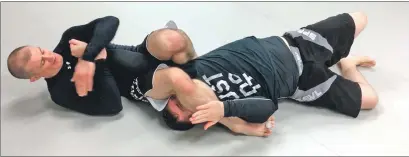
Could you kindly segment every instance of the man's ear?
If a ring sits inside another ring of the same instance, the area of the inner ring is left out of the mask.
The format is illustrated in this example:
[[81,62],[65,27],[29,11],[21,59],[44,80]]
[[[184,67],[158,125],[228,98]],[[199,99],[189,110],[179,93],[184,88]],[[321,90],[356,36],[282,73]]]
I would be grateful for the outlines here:
[[171,20],[166,23],[165,28],[175,29],[179,29],[178,28],[176,24],[173,20]]
[[34,82],[40,79],[42,77],[34,76],[30,78],[30,82]]

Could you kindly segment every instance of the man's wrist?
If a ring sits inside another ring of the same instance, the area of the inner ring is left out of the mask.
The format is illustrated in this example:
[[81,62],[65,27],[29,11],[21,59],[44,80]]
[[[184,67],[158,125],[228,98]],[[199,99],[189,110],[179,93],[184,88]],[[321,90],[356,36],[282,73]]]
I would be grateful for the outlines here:
[[222,101],[218,101],[219,104],[221,109],[221,117],[219,118],[223,118],[225,114],[224,107],[224,103]]
[[93,62],[95,58],[94,58],[90,55],[86,55],[84,51],[84,54],[82,58],[84,61]]
[[230,109],[230,105],[228,101],[228,100],[221,102],[223,105],[223,117],[231,117]]

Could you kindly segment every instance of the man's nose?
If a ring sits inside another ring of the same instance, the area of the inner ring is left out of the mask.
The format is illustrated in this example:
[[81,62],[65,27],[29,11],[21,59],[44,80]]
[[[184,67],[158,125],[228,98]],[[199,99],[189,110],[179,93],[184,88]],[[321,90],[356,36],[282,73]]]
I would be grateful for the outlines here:
[[48,61],[53,61],[54,57],[51,55],[43,55],[43,58]]

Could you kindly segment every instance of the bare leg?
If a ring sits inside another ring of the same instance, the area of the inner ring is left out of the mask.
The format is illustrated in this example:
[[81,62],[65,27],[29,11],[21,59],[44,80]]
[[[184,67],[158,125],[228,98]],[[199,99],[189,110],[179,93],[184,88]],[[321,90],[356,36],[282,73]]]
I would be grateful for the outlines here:
[[249,123],[241,119],[236,117],[226,118],[221,119],[220,122],[221,123],[227,127],[232,131],[236,133],[252,136],[266,137],[270,135],[271,135],[272,131],[271,131],[273,127],[274,129],[275,123],[273,115],[264,123]]
[[355,32],[354,37],[356,38],[365,28],[368,22],[368,20],[366,14],[362,12],[352,12],[354,13],[349,13],[349,15],[353,18],[355,25]]
[[[273,116],[272,116],[266,121],[268,122],[262,123],[249,123],[246,125],[244,131],[243,129],[244,134],[252,136],[257,136],[266,137],[272,134],[272,128],[276,127],[275,126],[275,120]],[[271,124],[268,124],[269,123]]]
[[361,109],[370,109],[374,108],[377,104],[378,102],[378,98],[377,94],[361,73],[357,70],[357,66],[370,67],[371,67],[375,66],[376,62],[372,59],[366,56],[351,56],[341,60],[338,64],[341,70],[342,76],[345,78],[355,82],[359,83],[362,93],[362,98]]

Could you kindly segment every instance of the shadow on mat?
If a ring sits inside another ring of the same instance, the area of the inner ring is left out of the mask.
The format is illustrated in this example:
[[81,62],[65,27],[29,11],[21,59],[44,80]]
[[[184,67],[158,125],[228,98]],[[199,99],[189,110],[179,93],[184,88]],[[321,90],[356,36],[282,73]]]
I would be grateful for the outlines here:
[[111,116],[90,116],[75,112],[57,105],[50,99],[48,91],[45,90],[37,94],[29,96],[25,96],[12,101],[3,107],[2,107],[5,111],[3,116],[5,120],[10,121],[31,120],[35,120],[45,116],[49,115],[53,118],[60,119],[67,119],[74,120],[76,125],[81,129],[92,128],[96,127],[98,124],[115,121],[120,119],[124,116],[121,113],[117,115]]
[[46,100],[49,99],[48,94],[49,93],[45,91],[35,95],[25,96],[12,101],[5,105],[5,107],[1,107],[8,112],[4,112],[4,118],[7,118],[7,120],[17,120],[27,118],[32,118],[38,116],[47,112],[48,108],[50,102]]

